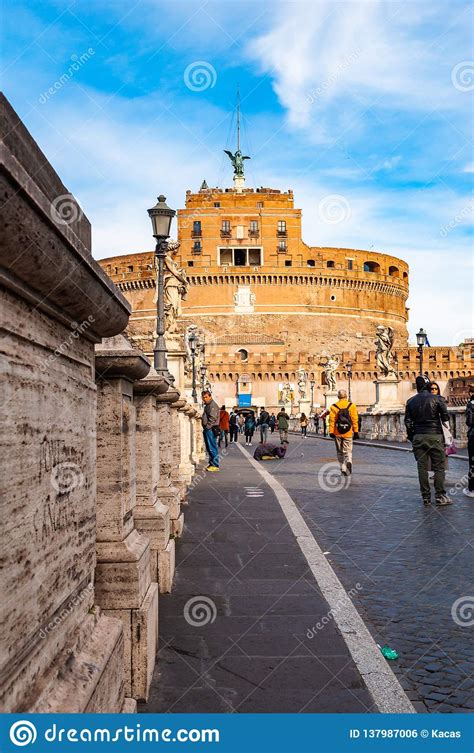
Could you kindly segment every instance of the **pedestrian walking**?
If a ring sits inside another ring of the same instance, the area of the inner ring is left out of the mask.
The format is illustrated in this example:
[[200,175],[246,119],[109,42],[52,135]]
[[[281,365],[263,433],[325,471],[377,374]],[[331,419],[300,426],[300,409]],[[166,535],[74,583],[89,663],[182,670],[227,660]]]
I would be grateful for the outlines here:
[[318,413],[317,412],[314,416],[314,423],[315,433],[317,434],[319,433],[319,429],[320,417]]
[[304,411],[301,415],[300,419],[300,423],[301,433],[304,438],[308,437],[307,436],[308,419],[305,414]]
[[251,446],[252,442],[252,438],[256,427],[256,424],[253,411],[246,416],[244,424],[245,436],[245,442],[247,446]]
[[211,393],[207,390],[202,391],[202,398],[204,405],[201,421],[202,422],[204,442],[209,458],[209,463],[206,470],[212,472],[218,472],[220,463],[218,451],[217,440],[220,434],[219,421],[220,413],[218,405],[213,399]]
[[224,405],[220,408],[219,424],[220,434],[219,436],[218,445],[220,448],[223,438],[225,441],[225,446],[227,449],[228,443],[229,432],[230,426],[230,416],[226,409]]
[[445,492],[445,469],[446,463],[445,442],[443,432],[443,423],[449,426],[449,417],[445,400],[437,394],[430,392],[430,382],[425,376],[417,376],[416,381],[417,394],[407,401],[405,412],[405,423],[408,439],[412,444],[415,457],[417,462],[420,490],[423,503],[427,506],[431,501],[431,493],[428,474],[429,462],[434,473],[435,501],[438,506],[445,506],[453,503]]
[[329,414],[329,410],[325,409],[327,410],[324,410],[320,413],[319,418],[321,419],[323,431],[323,436],[327,438],[328,430]]
[[269,420],[269,424],[271,433],[273,434],[275,430],[276,424],[276,417],[274,413],[272,413]]
[[277,415],[277,422],[279,433],[281,443],[288,441],[289,416],[282,407]]
[[267,440],[267,435],[269,427],[270,414],[262,407],[259,417],[258,421],[258,425],[260,430],[260,435],[261,443],[265,443]]
[[329,435],[335,442],[337,455],[342,475],[351,475],[353,465],[352,461],[353,439],[358,437],[358,412],[355,404],[347,400],[347,391],[342,389],[338,391],[338,401],[330,407],[329,416]]
[[242,435],[244,433],[245,425],[245,418],[243,414],[240,414],[238,418],[238,423],[239,431]]
[[474,498],[474,385],[469,385],[469,399],[466,408],[466,422],[467,428],[469,466],[468,471],[468,487],[463,489],[463,494],[470,498]]
[[229,423],[230,443],[237,442],[238,438],[238,433],[239,429],[238,424],[238,417],[236,413],[232,411],[229,418]]

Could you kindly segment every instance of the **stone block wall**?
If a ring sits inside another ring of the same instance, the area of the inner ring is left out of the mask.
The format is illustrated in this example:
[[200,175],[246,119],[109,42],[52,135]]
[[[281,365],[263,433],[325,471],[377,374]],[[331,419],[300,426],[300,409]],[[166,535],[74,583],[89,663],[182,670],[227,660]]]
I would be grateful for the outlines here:
[[3,243],[0,249],[0,396],[0,461],[2,529],[0,551],[3,573],[0,602],[0,711],[5,712],[133,712],[137,699],[146,698],[156,657],[159,592],[172,590],[175,537],[183,528],[182,504],[198,458],[200,447],[191,430],[199,416],[177,390],[151,370],[148,360],[119,334],[127,325],[131,308],[91,256],[89,221],[6,100],[0,97],[0,125],[2,136],[0,187],[4,222]]

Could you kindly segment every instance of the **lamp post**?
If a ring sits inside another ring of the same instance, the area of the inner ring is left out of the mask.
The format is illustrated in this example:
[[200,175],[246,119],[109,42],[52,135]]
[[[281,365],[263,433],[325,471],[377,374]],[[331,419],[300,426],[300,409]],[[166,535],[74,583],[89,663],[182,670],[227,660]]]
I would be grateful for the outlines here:
[[174,381],[168,370],[167,357],[167,350],[165,338],[164,287],[164,263],[167,251],[167,240],[170,234],[171,221],[177,212],[166,205],[166,196],[160,194],[157,204],[147,211],[152,223],[153,235],[156,241],[155,256],[157,263],[157,318],[156,329],[157,335],[153,352],[154,356],[154,367],[156,372]]
[[348,396],[349,402],[351,399],[351,389],[352,369],[353,363],[350,361],[346,363],[345,367],[347,371],[348,387]]
[[419,331],[416,335],[417,344],[418,348],[420,376],[423,376],[423,349],[426,345],[427,341],[427,335],[426,331],[421,327]]
[[314,412],[314,394],[315,380],[311,378],[310,382],[311,400],[311,406],[310,410],[311,416]]
[[203,363],[200,368],[201,382],[201,387],[203,391],[205,388],[206,382],[207,366]]
[[188,342],[191,355],[192,367],[192,398],[194,403],[197,403],[196,376],[196,353],[200,345],[199,339],[195,332],[191,332],[188,337]]

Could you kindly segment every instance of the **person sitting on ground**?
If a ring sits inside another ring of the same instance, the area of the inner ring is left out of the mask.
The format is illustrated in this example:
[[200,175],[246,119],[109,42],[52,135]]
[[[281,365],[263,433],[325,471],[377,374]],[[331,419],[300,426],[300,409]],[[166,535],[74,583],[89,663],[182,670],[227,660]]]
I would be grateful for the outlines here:
[[343,476],[352,474],[352,460],[353,438],[358,439],[358,412],[356,406],[347,399],[347,391],[342,389],[338,391],[338,401],[330,407],[329,416],[329,435],[335,441],[337,456]]
[[258,461],[279,458],[280,459],[284,458],[287,450],[288,442],[283,441],[281,445],[277,445],[272,443],[259,443],[254,452],[253,458]]

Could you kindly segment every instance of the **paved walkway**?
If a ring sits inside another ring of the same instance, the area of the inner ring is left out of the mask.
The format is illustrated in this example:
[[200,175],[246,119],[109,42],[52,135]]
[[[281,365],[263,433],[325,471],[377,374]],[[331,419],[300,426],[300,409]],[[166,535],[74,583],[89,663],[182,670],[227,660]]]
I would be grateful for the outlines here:
[[[231,446],[219,474],[203,474],[191,492],[184,535],[177,547],[177,574],[173,594],[160,598],[160,653],[149,702],[140,706],[143,712],[365,712],[376,709],[333,619],[311,638],[311,627],[325,618],[329,609],[272,491],[238,448]],[[473,664],[472,631],[454,621],[450,612],[455,601],[472,593],[472,530],[473,504],[453,486],[465,469],[463,463],[452,463],[449,478],[456,495],[453,508],[423,508],[418,499],[416,471],[412,455],[365,446],[355,448],[355,472],[347,488],[341,488],[339,473],[334,473],[333,444],[317,438],[292,438],[286,460],[262,464],[290,494],[378,643],[395,647],[401,657],[391,665],[417,711],[467,711],[473,708]],[[193,612],[192,597],[200,597]]]
[[220,474],[201,474],[190,494],[190,503],[185,512],[185,532],[177,547],[177,569],[173,594],[160,597],[160,650],[149,701],[139,709],[146,712],[366,712],[375,710],[372,699],[334,622],[330,620],[314,639],[307,639],[308,630],[327,615],[329,609],[273,493],[237,447],[230,446]]
[[[294,437],[285,463],[270,469],[290,493],[318,542],[329,553],[328,558],[347,590],[357,579],[362,585],[355,598],[356,605],[377,642],[394,646],[401,657],[391,665],[417,710],[448,712],[473,710],[474,706],[474,648],[472,640],[474,503],[462,494],[460,480],[467,471],[467,463],[450,459],[447,488],[454,500],[453,507],[438,509],[433,506],[425,508],[420,504],[414,455],[376,447],[356,446],[354,453],[354,472],[348,488],[340,488],[340,475],[334,472],[333,443],[317,438],[302,439]],[[462,624],[462,604],[469,606],[464,612],[466,624]]]

